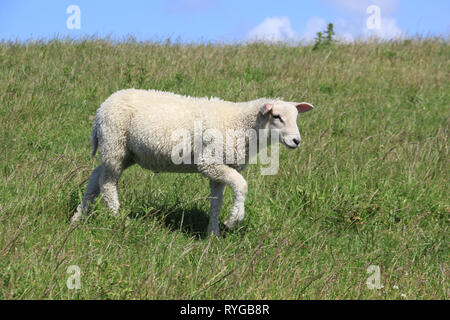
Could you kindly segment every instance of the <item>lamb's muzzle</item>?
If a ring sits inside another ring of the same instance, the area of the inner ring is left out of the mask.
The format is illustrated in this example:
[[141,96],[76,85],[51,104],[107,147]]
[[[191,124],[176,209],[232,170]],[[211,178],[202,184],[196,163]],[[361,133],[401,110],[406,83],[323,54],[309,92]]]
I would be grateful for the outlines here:
[[[100,151],[102,163],[94,170],[89,179],[85,194],[73,217],[72,222],[78,221],[83,215],[87,215],[96,196],[101,193],[109,209],[117,216],[119,208],[117,185],[123,170],[134,164],[158,172],[198,172],[209,178],[211,194],[210,220],[207,233],[216,235],[220,234],[218,219],[222,203],[224,187],[228,184],[234,191],[234,201],[230,217],[224,224],[231,229],[244,218],[244,204],[248,189],[247,182],[239,172],[245,168],[249,161],[250,139],[244,139],[244,146],[234,141],[230,144],[224,139],[203,139],[199,142],[195,137],[212,135],[226,137],[228,130],[249,131],[268,130],[289,148],[296,148],[300,146],[301,137],[296,122],[298,113],[309,111],[314,107],[308,103],[297,103],[265,98],[244,102],[235,103],[214,98],[192,98],[161,91],[128,89],[116,92],[107,99],[96,112],[92,129],[91,140],[94,155],[98,147]],[[185,134],[193,139],[182,145],[190,152],[186,159],[197,161],[183,161],[179,164],[171,160],[177,143],[172,138],[174,132],[182,129]],[[245,151],[245,161],[241,163],[237,155],[232,162],[225,156],[226,152],[238,155],[241,149]],[[217,156],[218,150],[225,150],[224,155]]]

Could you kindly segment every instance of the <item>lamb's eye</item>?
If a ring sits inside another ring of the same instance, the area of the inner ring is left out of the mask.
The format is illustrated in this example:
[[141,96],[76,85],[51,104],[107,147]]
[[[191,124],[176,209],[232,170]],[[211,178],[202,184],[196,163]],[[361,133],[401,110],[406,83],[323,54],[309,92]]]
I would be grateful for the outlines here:
[[279,119],[282,123],[283,121],[280,116],[281,115],[273,115],[274,120],[275,119]]

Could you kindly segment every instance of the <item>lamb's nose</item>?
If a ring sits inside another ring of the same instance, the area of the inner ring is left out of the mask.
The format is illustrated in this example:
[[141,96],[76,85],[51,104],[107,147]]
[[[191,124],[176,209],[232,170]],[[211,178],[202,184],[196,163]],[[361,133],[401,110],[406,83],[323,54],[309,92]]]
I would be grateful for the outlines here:
[[297,146],[300,144],[300,140],[296,138],[294,138],[293,141]]

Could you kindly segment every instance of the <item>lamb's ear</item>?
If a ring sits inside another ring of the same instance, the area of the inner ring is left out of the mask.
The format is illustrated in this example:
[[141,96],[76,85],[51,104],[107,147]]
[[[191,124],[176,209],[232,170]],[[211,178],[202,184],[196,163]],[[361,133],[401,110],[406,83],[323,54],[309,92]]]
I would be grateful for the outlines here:
[[298,113],[301,113],[309,111],[313,109],[314,108],[312,104],[305,102],[300,102],[302,103],[297,103],[296,106]]
[[273,105],[269,103],[264,103],[266,104],[261,105],[260,109],[260,113],[264,115],[265,115],[272,110],[273,106]]

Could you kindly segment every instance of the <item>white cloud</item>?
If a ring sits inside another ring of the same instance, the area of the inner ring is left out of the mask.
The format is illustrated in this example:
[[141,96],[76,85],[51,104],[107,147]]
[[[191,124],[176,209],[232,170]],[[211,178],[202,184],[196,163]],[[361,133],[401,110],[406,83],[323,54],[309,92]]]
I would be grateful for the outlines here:
[[[319,17],[312,17],[307,20],[305,28],[299,32],[295,32],[292,28],[290,19],[287,17],[268,17],[260,24],[251,30],[247,35],[247,40],[252,41],[279,42],[280,41],[291,42],[312,43],[317,36],[317,32],[322,32],[326,30],[328,25],[327,21]],[[337,39],[343,42],[352,42],[355,38],[352,33],[355,27],[351,25],[344,19],[339,19],[334,25]]]
[[306,28],[301,32],[299,37],[301,41],[308,43],[309,42],[313,41],[316,37],[318,32],[323,31],[326,29],[327,25],[326,21],[324,19],[317,17],[311,17],[313,18],[309,18],[306,24]]
[[[326,30],[328,25],[327,21],[319,17],[313,17],[308,19],[304,30],[300,32],[299,38],[302,42],[307,43],[313,42],[316,38],[318,32],[322,32]],[[354,41],[355,37],[353,33],[356,27],[352,25],[345,19],[340,18],[333,25],[335,33],[335,39],[347,43]]]
[[342,42],[349,43],[354,41],[355,37],[353,33],[355,29],[354,28],[346,19],[341,18],[340,20],[339,18],[335,24],[336,39]]
[[398,27],[397,22],[394,18],[386,17],[388,18],[381,18],[380,29],[376,29],[370,30],[366,28],[364,29],[362,34],[363,38],[372,37],[377,37],[384,40],[388,40],[392,39],[401,38],[404,34],[400,27]]
[[[387,8],[391,11],[395,10],[396,1],[380,0],[366,0],[356,1],[334,0],[325,0],[344,7],[348,12],[345,18],[338,18],[334,23],[335,38],[340,41],[347,43],[352,42],[356,39],[366,40],[373,37],[388,40],[400,38],[405,34],[397,23],[396,19],[387,15],[383,15],[381,10],[379,29],[368,29],[366,22],[370,15],[366,13],[367,7],[372,3]],[[305,28],[297,32],[291,26],[291,22],[289,17],[267,17],[247,34],[246,39],[252,41],[279,42],[277,41],[292,42],[312,43],[317,36],[317,33],[327,29],[328,22],[322,18],[318,17],[312,17],[307,20]]]
[[[397,23],[396,19],[391,15],[396,11],[399,0],[324,0],[328,3],[334,4],[336,6],[343,12],[346,17],[341,21],[341,25],[337,24],[336,30],[338,30],[342,33],[347,35],[347,39],[351,39],[349,37],[366,39],[370,37],[377,37],[384,40],[388,40],[402,37],[404,33]],[[367,8],[373,5],[378,6],[380,10],[380,29],[368,29],[366,23],[371,14],[366,13]]]
[[[326,30],[328,25],[327,21],[319,17],[312,17],[307,20],[305,28],[299,32],[295,32],[292,28],[290,19],[287,17],[267,17],[263,22],[252,29],[247,35],[247,40],[252,41],[275,42],[281,41],[288,42],[299,42],[307,44],[314,42],[318,32],[322,32]],[[355,38],[352,32],[355,28],[344,19],[339,19],[334,25],[335,34],[337,39],[343,42],[352,42]]]
[[336,34],[336,38],[340,41],[348,43],[353,41],[356,39],[366,40],[370,38],[378,38],[384,40],[388,40],[400,38],[405,34],[402,30],[397,24],[396,19],[388,17],[386,18],[381,18],[380,25],[380,29],[368,29],[364,19],[357,19],[351,20],[340,18],[342,19],[338,19],[334,25],[334,29]]
[[270,42],[287,41],[291,41],[295,40],[296,36],[291,26],[290,18],[286,17],[267,17],[263,22],[252,29],[247,35],[247,39],[250,41],[265,41]]

